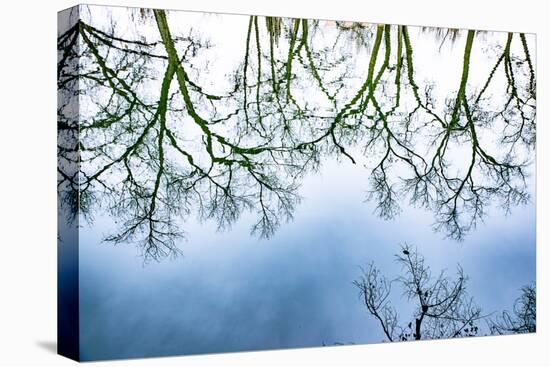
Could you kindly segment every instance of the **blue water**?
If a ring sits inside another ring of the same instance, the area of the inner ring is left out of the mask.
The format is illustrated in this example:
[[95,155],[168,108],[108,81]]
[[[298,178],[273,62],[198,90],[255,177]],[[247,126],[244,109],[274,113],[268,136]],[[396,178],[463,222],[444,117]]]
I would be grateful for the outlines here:
[[[469,292],[486,313],[510,309],[520,287],[535,280],[535,206],[531,205],[515,208],[510,216],[503,216],[500,210],[491,210],[486,221],[462,243],[443,239],[443,234],[431,231],[432,217],[429,212],[408,208],[395,221],[384,221],[373,215],[373,205],[364,201],[367,172],[362,172],[346,162],[329,161],[319,174],[307,177],[300,191],[304,201],[297,207],[294,221],[282,225],[271,240],[259,240],[249,234],[254,218],[245,214],[229,231],[217,232],[214,223],[201,224],[192,218],[181,223],[188,237],[179,244],[184,256],[146,264],[133,243],[114,245],[100,241],[112,228],[112,217],[97,215],[93,225],[84,225],[81,232],[80,289],[81,355],[84,360],[206,353],[330,345],[337,343],[370,343],[383,341],[383,335],[378,325],[369,315],[352,283],[361,273],[359,267],[374,261],[389,278],[397,277],[400,269],[392,259],[404,242],[417,246],[434,273],[447,268],[451,275],[459,262],[470,279]],[[406,300],[397,287],[392,294],[395,307],[402,312],[402,320],[410,320]]]

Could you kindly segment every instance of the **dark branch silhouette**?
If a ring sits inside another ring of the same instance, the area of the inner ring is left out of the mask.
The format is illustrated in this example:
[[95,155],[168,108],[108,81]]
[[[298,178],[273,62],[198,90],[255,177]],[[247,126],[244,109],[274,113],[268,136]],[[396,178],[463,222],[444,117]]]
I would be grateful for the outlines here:
[[[490,314],[482,314],[482,310],[468,293],[467,288],[468,277],[464,273],[460,265],[457,266],[456,277],[451,277],[443,270],[437,275],[433,273],[418,250],[406,244],[401,247],[401,252],[395,255],[396,262],[401,265],[402,274],[391,280],[385,277],[373,262],[362,270],[362,275],[352,283],[359,289],[360,298],[367,310],[380,326],[386,338],[389,342],[428,339],[436,339],[475,336],[482,334],[498,335],[520,333],[531,333],[536,331],[536,292],[534,284],[522,287],[520,297],[514,302],[513,312],[505,311],[500,315],[493,318]],[[403,318],[391,302],[392,288],[396,285],[400,286],[403,295],[410,303],[413,316]],[[483,332],[479,321],[485,321],[489,327]]]
[[[379,323],[388,341],[399,341],[429,339],[451,338],[477,335],[479,329],[478,322],[486,316],[481,314],[481,308],[477,306],[467,292],[467,278],[459,265],[455,278],[451,278],[443,271],[437,275],[432,274],[430,267],[426,264],[423,256],[414,248],[404,244],[401,249],[401,253],[396,255],[396,262],[402,266],[403,274],[394,280],[389,280],[372,264],[363,270],[363,274],[359,280],[354,281],[354,285],[359,289],[361,298],[368,311]],[[390,299],[393,284],[399,284],[403,290],[403,294],[413,306],[413,314],[411,320],[402,321],[397,311],[392,305]]]
[[509,334],[532,333],[536,332],[536,288],[534,283],[525,286],[520,289],[521,293],[514,303],[512,311],[503,311],[502,314],[489,320],[488,323],[492,334],[502,335],[503,334]]

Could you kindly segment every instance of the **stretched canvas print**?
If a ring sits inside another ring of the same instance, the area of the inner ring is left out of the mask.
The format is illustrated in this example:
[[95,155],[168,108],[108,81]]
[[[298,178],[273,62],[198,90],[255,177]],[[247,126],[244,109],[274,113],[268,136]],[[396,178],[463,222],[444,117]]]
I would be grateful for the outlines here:
[[58,268],[58,348],[60,354],[82,361],[406,341],[536,332],[535,144],[536,140],[536,54],[534,34],[381,24],[332,20],[301,19],[101,6],[81,5],[59,12],[58,53],[58,197],[59,201]]

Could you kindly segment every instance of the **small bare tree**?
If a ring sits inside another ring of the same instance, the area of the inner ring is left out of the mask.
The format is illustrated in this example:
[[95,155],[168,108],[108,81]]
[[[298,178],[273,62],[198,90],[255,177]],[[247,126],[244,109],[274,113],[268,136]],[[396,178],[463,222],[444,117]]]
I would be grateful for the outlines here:
[[510,334],[531,333],[536,332],[536,288],[534,283],[522,287],[520,296],[515,300],[512,312],[507,311],[503,311],[503,313],[495,318],[488,321],[491,334],[496,335]]
[[[458,266],[455,280],[442,271],[438,276],[433,276],[422,255],[415,249],[406,244],[401,247],[401,253],[396,255],[396,262],[402,265],[403,275],[393,280],[388,280],[372,262],[363,272],[361,278],[353,282],[359,288],[361,297],[368,311],[379,323],[388,341],[397,341],[450,338],[477,335],[479,329],[477,325],[479,320],[485,318],[481,313],[481,308],[477,306],[467,292],[466,284],[468,279],[464,274],[462,268]],[[414,304],[414,311],[411,320],[401,325],[399,315],[391,303],[390,298],[393,283],[399,283],[403,288],[404,295]]]

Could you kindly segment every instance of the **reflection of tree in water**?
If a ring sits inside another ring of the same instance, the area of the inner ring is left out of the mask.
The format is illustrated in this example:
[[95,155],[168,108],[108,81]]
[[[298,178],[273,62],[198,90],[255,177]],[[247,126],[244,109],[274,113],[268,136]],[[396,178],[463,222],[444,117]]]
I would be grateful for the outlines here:
[[[214,219],[221,229],[231,226],[244,210],[256,212],[258,218],[251,231],[263,237],[270,237],[281,222],[290,219],[299,198],[296,192],[303,174],[317,169],[323,158],[334,156],[356,163],[362,158],[372,164],[370,199],[376,203],[379,216],[390,219],[400,212],[398,203],[407,197],[411,203],[434,211],[436,228],[459,240],[484,217],[486,203],[498,200],[506,210],[529,199],[525,184],[526,158],[535,144],[535,87],[534,68],[524,35],[508,34],[505,44],[487,51],[497,54],[482,88],[474,90],[469,82],[472,52],[480,35],[467,31],[462,63],[462,74],[455,92],[443,100],[436,98],[437,85],[417,80],[414,48],[408,27],[335,22],[332,28],[310,20],[250,17],[243,38],[243,58],[239,67],[221,85],[228,84],[226,93],[208,92],[209,87],[201,86],[201,76],[209,71],[204,55],[215,46],[193,29],[187,35],[173,34],[164,11],[140,11],[142,26],[155,24],[156,38],[119,35],[114,24],[108,29],[100,29],[81,21],[58,38],[60,106],[59,113],[60,186],[66,187],[64,201],[76,212],[79,206],[84,216],[91,216],[97,206],[107,207],[121,222],[118,231],[106,238],[116,243],[131,240],[139,241],[147,258],[158,258],[179,252],[174,241],[183,234],[175,219],[197,212],[201,219]],[[79,122],[67,106],[78,96],[81,108]],[[501,132],[498,152],[489,142]],[[80,172],[65,168],[80,159]],[[337,36],[321,43],[326,30]],[[456,33],[443,39],[459,43]],[[81,135],[78,145],[68,137]],[[523,53],[511,48],[515,41]]]

